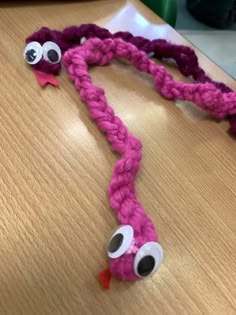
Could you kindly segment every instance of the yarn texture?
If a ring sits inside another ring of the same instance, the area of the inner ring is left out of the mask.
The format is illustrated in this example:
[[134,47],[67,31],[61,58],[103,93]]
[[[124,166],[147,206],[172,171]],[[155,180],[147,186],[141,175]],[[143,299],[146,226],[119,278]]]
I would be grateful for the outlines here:
[[[180,71],[184,76],[193,78],[198,83],[211,83],[225,94],[233,91],[223,83],[212,80],[198,64],[198,59],[193,49],[189,47],[181,45],[177,45],[170,43],[163,39],[150,40],[139,36],[134,36],[128,32],[119,32],[112,34],[106,29],[93,24],[83,24],[79,26],[72,26],[65,28],[62,32],[44,27],[31,35],[26,39],[26,43],[33,41],[37,41],[41,44],[47,41],[52,41],[58,44],[64,54],[69,49],[77,46],[80,44],[82,37],[88,39],[93,37],[97,37],[101,39],[112,38],[120,38],[127,42],[131,43],[148,54],[149,53],[154,53],[153,57],[160,58],[167,58],[174,59]],[[34,69],[49,73],[56,74],[61,70],[61,63],[55,64],[51,64],[42,58],[39,63],[32,65]],[[229,119],[230,126],[230,132],[236,134],[236,115],[230,115],[225,118]],[[220,120],[222,115],[217,115]]]
[[[86,60],[89,64],[95,64],[104,65],[109,64],[112,59],[117,58],[125,58],[131,62],[138,70],[151,74],[154,80],[154,84],[157,90],[166,98],[172,100],[178,99],[193,102],[205,110],[209,111],[216,118],[221,119],[229,115],[232,115],[236,113],[236,93],[234,92],[224,93],[213,85],[212,83],[196,83],[198,84],[178,82],[174,80],[171,74],[169,74],[163,66],[159,66],[152,61],[148,57],[144,52],[137,49],[134,45],[125,42],[121,39],[112,39],[100,40],[97,38],[93,40],[88,40],[83,44],[84,48],[81,46],[77,48],[78,55],[84,54],[84,50],[90,57],[90,59]],[[68,53],[63,60],[67,60]],[[83,98],[83,94],[81,94],[82,100]]]
[[104,133],[111,144],[113,150],[119,153],[122,157],[116,162],[113,172],[111,181],[109,185],[108,192],[111,206],[116,212],[119,222],[124,225],[128,224],[132,226],[134,230],[134,235],[135,243],[131,247],[136,249],[128,251],[120,257],[110,260],[109,271],[117,278],[121,280],[139,280],[133,269],[135,254],[142,245],[148,242],[158,242],[158,237],[153,223],[140,203],[137,199],[135,191],[135,180],[139,169],[142,156],[142,145],[139,139],[133,136],[108,104],[104,90],[100,87],[93,85],[91,77],[88,70],[89,65],[99,65],[103,66],[109,64],[114,58],[125,58],[134,66],[139,70],[150,74],[153,78],[156,89],[160,91],[162,95],[169,99],[181,99],[193,101],[201,107],[212,113],[215,117],[222,118],[236,113],[236,97],[235,93],[224,93],[217,88],[212,84],[188,84],[174,81],[171,75],[167,73],[164,67],[156,65],[152,60],[150,60],[145,52],[141,51],[134,45],[126,42],[119,38],[115,39],[103,39],[93,38],[88,40],[81,46],[68,50],[64,55],[63,61],[70,77],[73,81],[80,94],[82,100],[87,104],[91,118],[93,119],[100,130]]
[[[154,226],[141,204],[138,202],[135,191],[135,179],[139,169],[142,156],[142,146],[141,141],[134,137],[127,129],[119,117],[116,116],[111,106],[109,106],[103,89],[97,86],[93,85],[88,69],[88,65],[107,65],[113,58],[126,57],[128,52],[129,59],[133,59],[137,50],[133,45],[124,46],[125,42],[119,39],[114,40],[110,39],[103,40],[97,39],[89,39],[83,46],[67,51],[64,56],[64,64],[69,74],[80,94],[82,100],[87,104],[91,118],[94,120],[100,130],[105,133],[114,151],[119,153],[121,157],[115,165],[108,191],[111,207],[116,211],[119,222],[124,225],[131,225],[134,230],[135,245],[139,248],[145,243],[151,241],[158,241]],[[134,259],[136,251],[132,251],[115,259],[111,259],[109,268],[112,274],[117,278],[121,280],[139,280],[133,271]],[[148,60],[145,53],[141,54]],[[137,58],[136,62],[140,63]]]

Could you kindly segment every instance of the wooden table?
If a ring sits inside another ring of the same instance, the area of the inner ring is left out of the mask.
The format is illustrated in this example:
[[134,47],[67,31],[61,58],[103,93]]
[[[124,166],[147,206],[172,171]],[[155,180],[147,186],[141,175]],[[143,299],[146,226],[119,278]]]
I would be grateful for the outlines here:
[[[22,52],[25,37],[43,25],[60,30],[72,24],[92,22],[109,27],[113,31],[121,29],[152,38],[161,37],[177,43],[190,44],[137,0],[119,1],[106,1],[59,4],[55,3],[1,5],[0,14],[1,43],[0,100],[0,175],[0,315],[25,314],[174,314],[236,314],[236,190],[236,142],[226,133],[228,122],[218,123],[207,114],[193,105],[166,101],[154,90],[151,78],[137,73],[132,67],[118,62],[106,67],[97,67],[92,70],[94,82],[105,88],[110,103],[135,136],[141,139],[144,145],[142,167],[136,183],[138,196],[156,225],[165,254],[165,259],[159,273],[147,280],[132,284],[112,280],[110,292],[101,290],[97,275],[99,271],[107,266],[106,244],[111,232],[118,225],[115,215],[110,207],[106,191],[117,156],[113,154],[109,144],[90,119],[86,108],[65,72],[59,77],[60,89],[48,86],[44,89],[40,88],[31,70],[23,61]],[[213,63],[199,52],[200,63],[214,79],[224,81],[236,90],[236,83]],[[184,80],[174,66],[167,66],[176,79]]]

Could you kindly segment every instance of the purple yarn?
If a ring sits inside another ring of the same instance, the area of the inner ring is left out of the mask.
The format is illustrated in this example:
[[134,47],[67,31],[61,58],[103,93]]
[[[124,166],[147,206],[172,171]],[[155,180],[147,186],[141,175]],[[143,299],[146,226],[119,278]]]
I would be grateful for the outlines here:
[[236,115],[233,115],[229,117],[230,127],[229,132],[234,135],[236,135]]
[[[106,29],[93,24],[83,24],[79,26],[71,26],[66,28],[61,32],[44,27],[31,35],[26,40],[26,44],[32,41],[36,41],[42,44],[47,41],[52,41],[58,44],[63,54],[70,48],[76,47],[80,42],[81,38],[85,37],[86,39],[94,37],[97,37],[101,39],[110,38],[122,38],[123,40],[131,43],[141,50],[147,53],[153,52],[155,57],[159,59],[164,58],[170,58],[174,60],[182,74],[187,77],[191,76],[198,83],[212,83],[224,93],[230,92],[233,90],[223,83],[212,80],[199,65],[197,56],[192,48],[182,45],[173,44],[163,39],[150,40],[140,36],[134,36],[130,33],[121,31],[113,34]],[[34,69],[53,74],[58,74],[61,68],[61,64],[52,64],[42,59],[38,64],[32,65]],[[231,126],[229,131],[234,134],[236,134],[236,115],[228,117]]]

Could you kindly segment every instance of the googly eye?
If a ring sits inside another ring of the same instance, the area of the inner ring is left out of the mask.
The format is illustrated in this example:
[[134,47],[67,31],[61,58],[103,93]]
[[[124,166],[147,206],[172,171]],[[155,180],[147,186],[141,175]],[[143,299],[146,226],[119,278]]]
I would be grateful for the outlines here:
[[123,255],[128,249],[133,239],[134,233],[133,228],[129,225],[126,225],[119,227],[112,236],[108,244],[107,251],[109,257],[112,258],[117,258]]
[[163,250],[161,246],[158,243],[154,242],[148,242],[143,245],[138,251],[135,257],[134,262],[134,271],[137,276],[141,278],[145,278],[149,276],[155,272],[160,266],[162,262],[163,258]]
[[61,50],[59,46],[55,43],[51,41],[48,41],[44,43],[43,48],[43,56],[45,60],[53,64],[59,63],[61,60]]
[[29,64],[37,64],[41,59],[43,54],[43,50],[41,44],[35,41],[34,41],[27,44],[24,49],[24,57],[25,61]]

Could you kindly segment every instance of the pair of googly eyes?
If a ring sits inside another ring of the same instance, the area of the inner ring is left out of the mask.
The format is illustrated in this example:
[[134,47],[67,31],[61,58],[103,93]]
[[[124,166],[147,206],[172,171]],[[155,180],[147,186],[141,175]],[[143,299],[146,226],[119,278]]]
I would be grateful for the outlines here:
[[47,61],[53,64],[59,63],[61,60],[61,50],[59,46],[55,43],[51,41],[48,41],[43,44],[43,46],[39,43],[37,41],[33,41],[33,42],[28,43],[24,49],[24,58],[26,62],[33,65],[33,64],[37,64],[42,58],[42,57]]
[[[148,242],[140,247],[135,256],[133,270],[136,275],[141,278],[145,278],[152,275],[160,266],[162,262],[163,258],[163,252],[162,248],[158,243],[154,242]],[[112,236],[108,244],[107,251],[109,258],[114,259],[120,257],[127,252],[133,240],[134,236],[134,231],[131,225],[125,225],[118,228]]]

